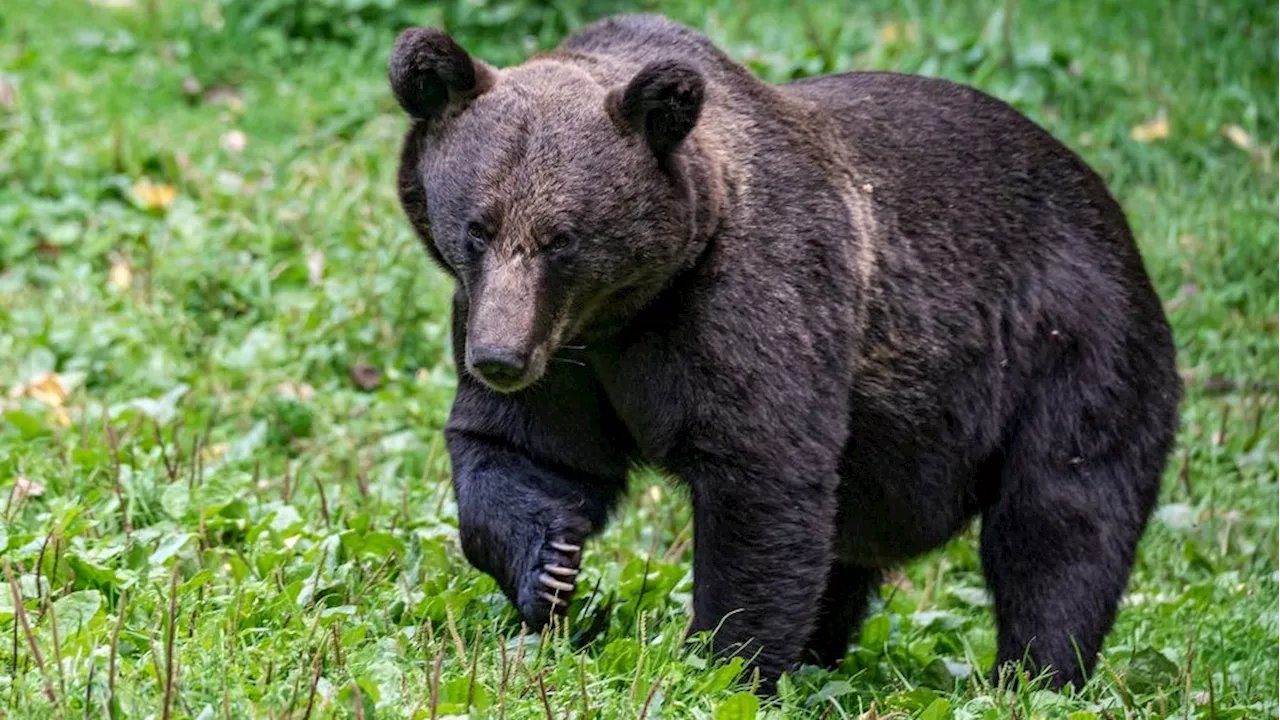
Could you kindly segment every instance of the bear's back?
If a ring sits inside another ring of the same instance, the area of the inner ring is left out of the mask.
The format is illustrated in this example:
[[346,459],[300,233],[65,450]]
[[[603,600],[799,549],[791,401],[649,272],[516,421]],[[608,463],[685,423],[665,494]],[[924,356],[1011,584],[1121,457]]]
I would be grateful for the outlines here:
[[[915,204],[935,202],[954,211],[962,198],[965,204],[996,202],[1006,215],[1016,205],[1045,207],[1047,201],[1059,202],[1079,221],[1081,212],[1089,216],[1088,223],[1110,224],[1121,235],[1128,235],[1119,209],[1101,179],[1084,162],[1049,133],[1003,101],[970,87],[935,78],[884,72],[855,72],[805,79],[781,86],[786,93],[814,103],[833,123],[838,142],[852,153],[852,160],[879,188],[907,193]],[[989,215],[981,219],[984,225],[1000,218]]]
[[732,61],[703,34],[658,15],[629,14],[613,16],[586,26],[563,41],[559,49],[564,50],[632,59],[641,61],[661,57],[681,57],[703,61]]
[[[941,79],[892,73],[857,72],[806,79],[780,86],[787,95],[812,102],[831,123],[833,138],[858,176],[867,183],[888,235],[883,240],[940,271],[939,302],[950,296],[945,280],[954,274],[960,285],[972,285],[973,278],[1007,274],[1005,288],[1035,274],[1081,302],[1103,289],[1126,295],[1135,290],[1147,304],[1155,299],[1122,210],[1101,179],[1082,159],[1042,128],[1003,101],[972,88]],[[1090,276],[1090,282],[1078,283],[1081,272]]]
[[704,34],[658,15],[627,14],[609,17],[586,26],[563,41],[557,51],[592,56],[622,70],[624,77],[650,62],[660,60],[682,60],[696,67],[719,92],[728,94],[769,95],[772,87],[761,81],[720,49]]

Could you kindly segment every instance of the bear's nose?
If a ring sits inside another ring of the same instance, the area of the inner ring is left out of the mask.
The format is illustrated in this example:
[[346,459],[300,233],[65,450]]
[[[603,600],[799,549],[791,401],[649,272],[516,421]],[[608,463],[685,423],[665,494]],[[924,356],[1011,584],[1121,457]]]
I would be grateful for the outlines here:
[[470,366],[472,371],[487,383],[498,388],[508,387],[518,384],[523,378],[528,365],[528,357],[510,348],[483,346],[472,349]]

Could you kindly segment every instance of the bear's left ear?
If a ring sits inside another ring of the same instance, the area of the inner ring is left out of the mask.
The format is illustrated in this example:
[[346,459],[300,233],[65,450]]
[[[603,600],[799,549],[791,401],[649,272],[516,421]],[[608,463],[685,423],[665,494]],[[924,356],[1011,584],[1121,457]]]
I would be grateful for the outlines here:
[[619,124],[630,131],[642,134],[651,149],[657,157],[663,158],[672,153],[696,126],[704,100],[705,81],[701,73],[689,64],[675,60],[661,60],[652,62],[642,68],[624,88],[612,90],[606,102],[610,113]]
[[391,87],[399,103],[410,116],[420,120],[430,121],[439,117],[451,108],[460,109],[492,86],[496,79],[496,71],[482,62],[474,59],[445,32],[432,28],[412,28],[402,32],[397,38],[389,61],[388,72]]

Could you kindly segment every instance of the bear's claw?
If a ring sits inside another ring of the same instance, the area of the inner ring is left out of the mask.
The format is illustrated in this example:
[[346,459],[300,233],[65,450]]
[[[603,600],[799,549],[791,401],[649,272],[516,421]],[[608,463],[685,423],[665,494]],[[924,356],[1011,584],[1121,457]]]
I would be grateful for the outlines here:
[[538,558],[538,562],[526,578],[522,597],[528,598],[520,604],[524,619],[533,627],[539,628],[547,623],[554,614],[564,615],[574,595],[581,556],[581,545],[557,539],[545,541]]
[[567,606],[568,602],[565,598],[543,591],[539,591],[538,596],[552,605],[552,607],[557,608]]
[[574,590],[574,584],[555,579],[545,572],[539,576],[539,581],[545,586],[553,590],[572,593]]

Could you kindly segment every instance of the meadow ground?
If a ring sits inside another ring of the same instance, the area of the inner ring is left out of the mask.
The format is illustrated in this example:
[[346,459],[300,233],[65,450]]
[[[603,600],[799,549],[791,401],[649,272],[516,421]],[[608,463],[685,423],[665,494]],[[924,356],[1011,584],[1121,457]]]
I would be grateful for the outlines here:
[[1277,13],[1275,3],[1189,0],[803,3],[700,0],[646,4],[700,27],[770,81],[851,68],[921,72],[975,84],[1026,111],[1098,168],[1126,209],[1175,328],[1188,390],[1179,445],[1098,677],[1074,696],[986,685],[995,637],[971,532],[895,574],[840,670],[803,669],[782,682],[778,698],[758,704],[735,666],[709,662],[699,642],[681,643],[690,588],[689,511],[678,485],[641,471],[620,519],[586,550],[585,588],[566,627],[545,637],[526,637],[493,582],[468,567],[459,548],[441,433],[454,382],[446,331],[450,284],[429,263],[396,206],[392,179],[403,121],[384,83],[385,54],[399,25],[445,21],[474,53],[507,64],[618,3],[473,0],[424,5],[381,0],[202,0],[190,2],[19,0],[0,9],[0,513],[0,717],[445,717],[568,717],[1261,718],[1277,716]]

